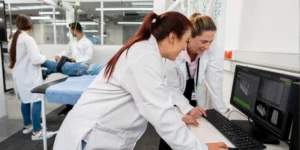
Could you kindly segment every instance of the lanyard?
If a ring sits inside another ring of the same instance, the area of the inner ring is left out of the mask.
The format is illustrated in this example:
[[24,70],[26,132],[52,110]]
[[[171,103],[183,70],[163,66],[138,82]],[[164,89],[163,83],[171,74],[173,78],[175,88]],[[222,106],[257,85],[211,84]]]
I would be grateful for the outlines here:
[[[199,67],[200,57],[198,60],[197,68],[196,72],[197,70],[196,79],[195,85],[197,88],[198,83],[197,85],[198,81],[199,75]],[[190,80],[191,78],[191,76],[189,66],[187,61],[186,63],[187,71],[189,78]],[[195,90],[196,90],[196,89],[195,88]]]

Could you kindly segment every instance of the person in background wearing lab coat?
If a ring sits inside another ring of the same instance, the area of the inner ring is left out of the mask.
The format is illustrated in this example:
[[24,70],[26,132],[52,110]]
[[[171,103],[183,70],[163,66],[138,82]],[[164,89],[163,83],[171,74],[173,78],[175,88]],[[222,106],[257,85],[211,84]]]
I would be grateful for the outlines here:
[[[166,60],[165,69],[167,80],[168,88],[173,98],[175,105],[180,109],[181,113],[198,118],[204,114],[205,116],[205,111],[198,106],[205,107],[200,105],[202,101],[206,101],[203,97],[204,92],[202,92],[205,88],[203,83],[205,82],[209,88],[214,107],[219,111],[223,113],[228,111],[226,106],[222,98],[222,85],[223,67],[222,60],[211,56],[209,52],[215,50],[209,48],[214,39],[217,28],[213,21],[209,16],[203,15],[199,13],[194,13],[190,18],[193,28],[191,36],[189,39],[188,44],[186,50],[182,51],[179,55],[175,61]],[[161,138],[159,148],[161,150],[171,150],[168,144]]]
[[[37,44],[35,40],[29,35],[31,31],[32,27],[32,22],[30,17],[21,14],[17,16],[16,20],[17,32],[13,35],[13,39],[9,41],[8,48],[9,46],[9,52],[10,62],[9,66],[12,70],[13,79],[14,83],[14,89],[16,94],[18,98],[21,102],[21,110],[23,118],[24,127],[23,130],[23,134],[27,134],[32,132],[31,140],[42,140],[45,135],[48,139],[49,138],[56,134],[53,132],[47,132],[44,134],[41,130],[40,122],[41,112],[41,101],[45,97],[41,94],[35,94],[31,93],[32,89],[42,84],[43,80],[42,81],[41,64],[46,60],[45,56],[41,55]],[[31,108],[31,102],[32,104],[32,111]]]
[[167,88],[164,74],[163,57],[174,61],[179,53],[185,49],[187,41],[191,33],[192,24],[184,15],[172,11],[158,15],[152,12],[147,15],[135,35],[128,41],[124,45],[109,61],[105,67],[98,75],[88,88],[85,90],[76,104],[66,117],[59,130],[54,143],[54,150],[121,150],[132,150],[138,140],[142,135],[146,129],[149,121],[153,125],[158,133],[173,149],[180,150],[225,150],[229,148],[223,143],[211,143],[205,144],[200,141],[191,133],[174,108],[172,98]]
[[[56,56],[55,55],[55,60],[58,62],[62,56],[70,57],[71,62],[91,62],[92,57],[93,53],[93,43],[83,34],[83,30],[81,24],[77,22],[72,22],[74,23],[69,24],[69,31],[72,37],[76,37],[74,38],[72,38],[68,45],[67,49],[64,51],[63,51]],[[58,116],[63,116],[67,114],[73,107],[73,105],[66,105],[66,108],[62,110],[62,111],[58,113]]]

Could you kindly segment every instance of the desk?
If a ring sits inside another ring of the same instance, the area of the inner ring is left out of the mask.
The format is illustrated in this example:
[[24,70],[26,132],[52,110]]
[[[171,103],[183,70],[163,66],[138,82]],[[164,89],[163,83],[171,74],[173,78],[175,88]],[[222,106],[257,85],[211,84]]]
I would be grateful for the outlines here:
[[[191,130],[191,131],[197,138],[206,143],[217,142],[223,142],[229,146],[230,147],[235,147],[227,138],[222,135],[216,128],[205,119],[202,117],[198,119],[199,125],[198,127],[192,126],[190,126]],[[268,148],[265,150],[289,150],[289,146],[284,142],[282,141],[281,140],[279,145],[263,144]]]

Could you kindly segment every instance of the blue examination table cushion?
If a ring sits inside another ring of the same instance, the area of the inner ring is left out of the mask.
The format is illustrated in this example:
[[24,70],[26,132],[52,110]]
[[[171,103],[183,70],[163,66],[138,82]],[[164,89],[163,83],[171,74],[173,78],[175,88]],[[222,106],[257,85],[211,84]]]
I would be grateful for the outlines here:
[[46,90],[45,94],[48,101],[49,102],[64,104],[70,104],[72,105],[76,104],[81,95],[88,87],[92,82],[95,79],[96,75],[91,76],[89,75],[84,75],[86,76],[74,77],[70,77],[66,80],[65,81],[51,86]]

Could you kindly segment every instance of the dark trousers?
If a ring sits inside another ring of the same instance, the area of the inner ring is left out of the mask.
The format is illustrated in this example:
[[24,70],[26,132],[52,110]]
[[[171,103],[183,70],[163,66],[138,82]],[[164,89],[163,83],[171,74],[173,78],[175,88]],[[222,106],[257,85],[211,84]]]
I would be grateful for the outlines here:
[[162,138],[160,139],[159,150],[172,150],[172,149]]
[[73,107],[73,105],[67,104],[66,105],[66,109],[71,110]]

